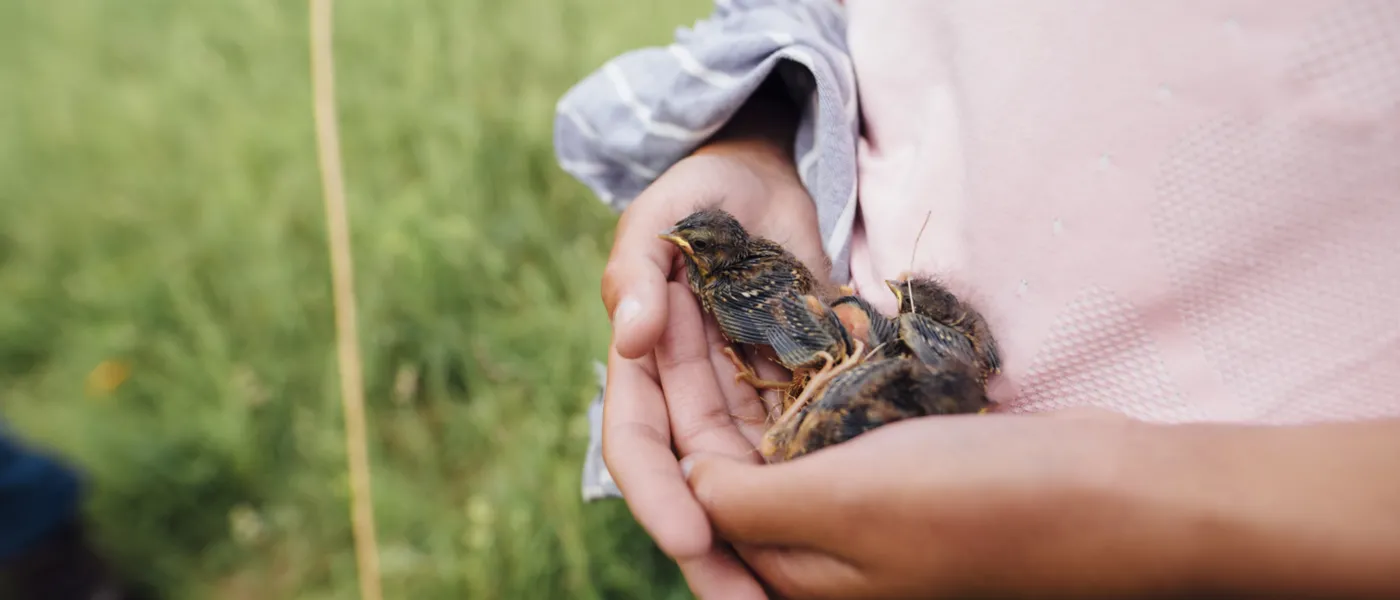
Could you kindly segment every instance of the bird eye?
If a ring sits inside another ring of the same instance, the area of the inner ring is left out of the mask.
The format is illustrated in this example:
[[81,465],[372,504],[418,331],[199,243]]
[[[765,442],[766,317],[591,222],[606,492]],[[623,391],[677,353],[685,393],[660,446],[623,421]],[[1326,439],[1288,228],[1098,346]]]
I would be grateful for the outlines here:
[[709,242],[702,240],[695,240],[690,243],[693,250],[699,252],[703,252],[707,250],[709,246]]

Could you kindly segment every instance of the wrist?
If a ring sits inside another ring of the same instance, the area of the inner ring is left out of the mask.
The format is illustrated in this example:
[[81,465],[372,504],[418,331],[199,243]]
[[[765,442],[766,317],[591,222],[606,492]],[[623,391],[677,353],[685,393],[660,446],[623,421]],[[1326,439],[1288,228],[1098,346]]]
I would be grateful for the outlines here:
[[1118,492],[1145,521],[1163,524],[1159,539],[1143,540],[1144,552],[1170,562],[1174,580],[1190,591],[1237,593],[1400,594],[1394,584],[1393,565],[1400,561],[1400,524],[1393,507],[1400,504],[1400,488],[1384,475],[1396,469],[1394,456],[1400,456],[1393,427],[1370,424],[1275,427],[1210,424],[1168,426],[1143,424],[1125,456]]
[[779,179],[797,181],[796,164],[793,148],[798,124],[799,108],[790,98],[784,86],[775,74],[764,81],[720,130],[692,154],[700,155],[738,157],[744,162],[766,171],[765,175]]
[[[781,215],[789,219],[815,217],[814,206],[806,188],[802,183],[790,153],[779,148],[768,139],[737,137],[711,142],[683,160],[692,163],[705,164],[704,169],[716,184],[722,183],[726,188],[752,190],[739,196],[754,199],[778,210],[765,210],[765,214]],[[760,229],[768,224],[754,223]]]
[[777,147],[767,140],[747,138],[716,141],[702,147],[692,154],[690,160],[715,161],[733,169],[740,170],[756,179],[764,188],[766,197],[784,196],[799,193],[805,198],[806,194],[790,152]]

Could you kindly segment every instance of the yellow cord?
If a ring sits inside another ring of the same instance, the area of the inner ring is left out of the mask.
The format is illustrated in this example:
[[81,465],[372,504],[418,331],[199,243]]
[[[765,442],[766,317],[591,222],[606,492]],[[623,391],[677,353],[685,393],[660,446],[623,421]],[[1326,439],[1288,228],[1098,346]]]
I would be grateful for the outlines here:
[[332,268],[341,395],[343,405],[347,455],[351,488],[351,514],[361,596],[365,600],[381,600],[382,596],[372,500],[363,397],[361,360],[359,354],[352,264],[347,213],[336,124],[333,56],[331,37],[332,21],[331,0],[309,0],[314,111]]

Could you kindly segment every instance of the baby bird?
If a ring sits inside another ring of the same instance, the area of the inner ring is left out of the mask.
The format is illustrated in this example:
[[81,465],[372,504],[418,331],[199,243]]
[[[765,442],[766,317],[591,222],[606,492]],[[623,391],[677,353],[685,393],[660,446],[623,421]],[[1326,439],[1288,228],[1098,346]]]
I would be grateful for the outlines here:
[[886,280],[886,284],[894,294],[899,306],[900,337],[915,355],[926,362],[937,357],[955,356],[971,362],[979,371],[979,379],[983,382],[1000,371],[1001,363],[997,344],[984,317],[972,307],[958,299],[941,284],[932,278],[907,274],[899,279]]
[[759,449],[766,462],[777,462],[791,460],[829,446],[844,442],[884,425],[910,418],[938,415],[982,413],[988,408],[989,402],[972,366],[955,360],[946,360],[931,367],[912,357],[879,358],[864,362],[834,377],[821,396],[800,410],[791,418],[774,425],[764,436]]
[[853,290],[849,292],[843,291],[844,295],[831,303],[831,308],[850,336],[861,341],[879,356],[887,358],[894,358],[904,354],[905,350],[899,337],[899,324],[878,311],[867,301],[854,294]]
[[731,343],[772,346],[781,365],[794,372],[792,382],[764,380],[729,347],[724,352],[739,370],[736,378],[760,389],[791,390],[794,382],[807,380],[807,371],[821,364],[821,372],[839,364],[851,354],[851,342],[833,313],[821,300],[818,280],[804,264],[781,245],[759,236],[750,235],[732,215],[720,209],[710,208],[695,211],[658,236],[678,246],[685,260],[688,285],[700,300],[704,311],[714,316],[723,334]]
[[879,312],[864,299],[852,295],[839,298],[832,305],[842,323],[854,338],[861,339],[879,350],[879,356],[886,358],[914,357],[928,365],[937,365],[949,358],[976,365],[977,359],[971,341],[958,331],[923,314],[905,311],[892,319]]

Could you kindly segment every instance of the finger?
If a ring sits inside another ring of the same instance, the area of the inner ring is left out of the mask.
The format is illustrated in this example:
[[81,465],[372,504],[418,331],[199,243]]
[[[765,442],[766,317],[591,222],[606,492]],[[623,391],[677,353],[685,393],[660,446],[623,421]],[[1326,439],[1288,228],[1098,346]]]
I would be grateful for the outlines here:
[[696,558],[680,561],[678,564],[693,594],[700,599],[767,599],[763,589],[752,572],[741,563],[737,556],[725,548],[717,547],[706,554]]
[[656,347],[657,364],[675,446],[682,456],[697,452],[719,453],[737,457],[751,456],[751,460],[758,461],[752,445],[739,431],[732,418],[712,362],[701,311],[691,291],[682,284],[672,283],[667,286],[669,302],[669,322]]
[[754,387],[735,379],[738,372],[728,357],[724,354],[724,350],[731,347],[713,320],[705,319],[705,332],[710,355],[710,361],[721,390],[725,398],[725,405],[739,431],[752,447],[757,447],[765,430],[766,406]]
[[872,597],[872,587],[863,572],[853,565],[830,555],[805,549],[739,545],[735,549],[739,555],[767,586],[782,598],[855,598]]
[[665,289],[677,252],[674,246],[656,236],[670,224],[668,216],[658,207],[658,203],[638,199],[619,219],[615,241],[602,280],[602,298],[614,328],[614,340],[620,354],[627,358],[637,358],[649,352],[657,341],[667,321]]
[[811,468],[813,457],[769,465],[759,465],[714,454],[693,454],[681,461],[691,489],[719,536],[735,544],[803,546],[826,551],[838,541],[838,523],[851,514],[840,506],[843,494],[839,485],[833,485],[830,474]]
[[677,559],[702,555],[709,551],[713,536],[707,519],[685,482],[672,449],[665,403],[657,381],[649,376],[644,363],[653,360],[649,357],[634,360],[621,357],[615,348],[610,348],[604,403],[602,447],[604,460],[632,514],[666,554]]

